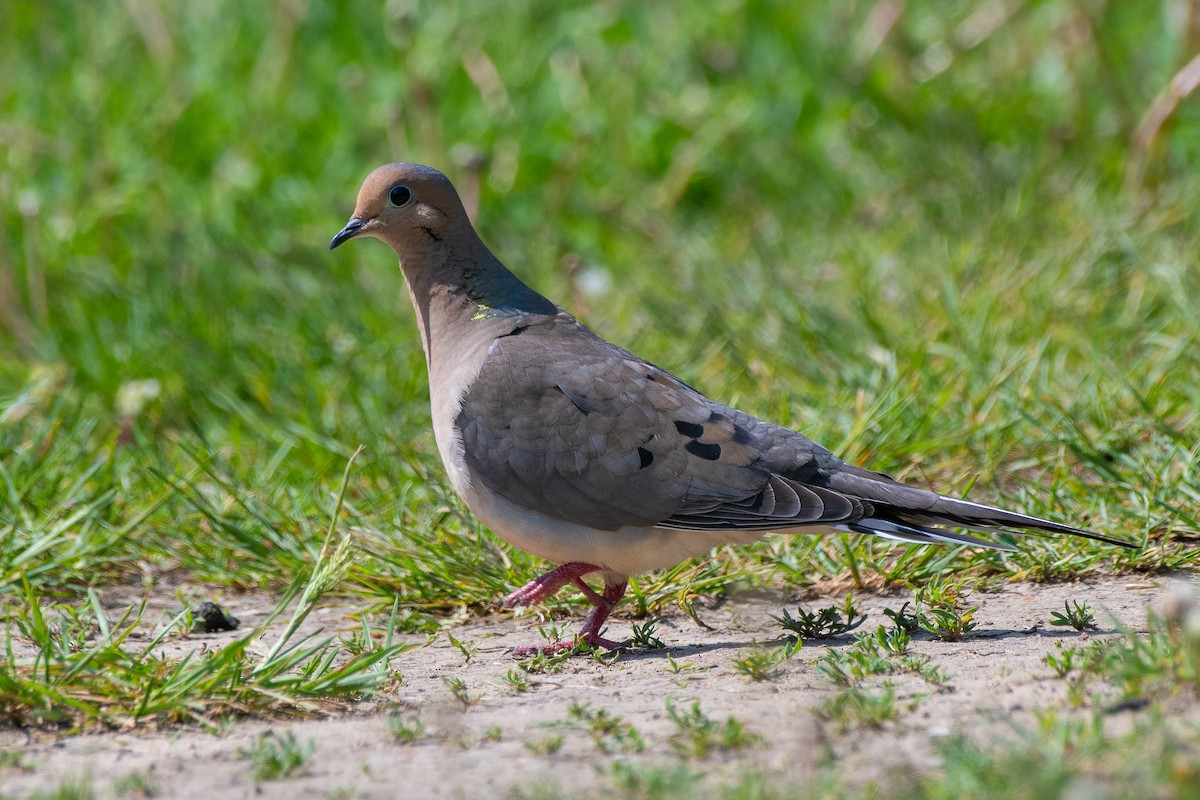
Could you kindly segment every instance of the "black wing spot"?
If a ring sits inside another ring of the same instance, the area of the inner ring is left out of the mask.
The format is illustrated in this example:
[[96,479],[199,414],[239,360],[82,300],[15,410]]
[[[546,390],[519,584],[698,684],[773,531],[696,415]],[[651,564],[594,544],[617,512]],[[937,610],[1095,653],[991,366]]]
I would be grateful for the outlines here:
[[686,422],[681,420],[676,420],[674,424],[679,433],[690,438],[695,439],[703,435],[704,431],[703,426],[699,424]]
[[507,333],[502,334],[496,338],[502,338],[514,336],[518,336],[519,335],[528,329],[529,325],[517,325],[514,329]]
[[719,412],[715,411],[710,414],[708,421],[714,423],[718,423],[724,420],[725,416]]
[[639,446],[637,449],[640,461],[639,469],[644,469],[653,463],[654,457],[653,453]]
[[688,442],[685,446],[686,450],[696,456],[704,459],[714,461],[719,459],[721,454],[721,449],[719,445],[715,444],[707,444],[695,440]]
[[744,445],[751,443],[751,437],[748,431],[743,427],[735,425],[732,440],[735,443]]

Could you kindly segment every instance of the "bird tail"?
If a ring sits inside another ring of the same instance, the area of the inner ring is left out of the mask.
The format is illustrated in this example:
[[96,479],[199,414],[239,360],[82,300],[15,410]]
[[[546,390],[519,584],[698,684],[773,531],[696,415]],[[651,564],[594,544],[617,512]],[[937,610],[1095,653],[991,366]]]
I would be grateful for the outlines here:
[[907,542],[965,544],[1007,551],[1016,549],[1008,544],[957,532],[952,529],[965,529],[982,533],[1005,533],[1020,536],[1023,529],[1076,536],[1115,545],[1133,548],[1138,546],[1126,540],[1063,524],[986,505],[958,499],[899,483],[884,475],[846,466],[830,477],[829,488],[860,498],[873,509],[859,520],[840,526],[845,530]]

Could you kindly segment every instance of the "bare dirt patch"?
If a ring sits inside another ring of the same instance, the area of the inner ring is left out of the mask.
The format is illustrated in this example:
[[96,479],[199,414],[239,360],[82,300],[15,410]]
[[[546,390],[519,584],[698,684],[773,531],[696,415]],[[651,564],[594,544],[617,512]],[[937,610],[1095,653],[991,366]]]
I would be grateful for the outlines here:
[[[1173,578],[1116,577],[1085,583],[1009,586],[998,592],[971,595],[979,627],[964,640],[946,643],[917,635],[911,651],[926,655],[950,680],[940,688],[911,675],[894,678],[900,717],[878,729],[857,729],[843,734],[812,710],[839,691],[816,667],[829,648],[849,648],[852,636],[807,645],[769,680],[749,681],[732,669],[732,661],[754,644],[774,641],[782,631],[772,616],[796,607],[781,597],[738,597],[700,615],[708,630],[681,613],[669,614],[657,627],[666,650],[632,650],[608,665],[587,657],[572,658],[555,673],[524,675],[529,689],[518,693],[504,677],[517,666],[508,648],[538,639],[533,619],[490,619],[455,628],[452,635],[474,651],[468,661],[443,633],[427,646],[401,655],[395,663],[406,683],[385,698],[354,706],[342,717],[302,721],[244,722],[221,735],[190,729],[151,733],[92,734],[47,741],[12,728],[0,729],[0,748],[23,750],[26,767],[0,770],[0,795],[22,797],[72,778],[92,784],[98,796],[115,796],[114,783],[133,773],[149,774],[160,796],[177,798],[326,797],[394,798],[398,796],[442,798],[510,796],[518,789],[557,787],[575,796],[606,784],[604,775],[616,761],[670,765],[682,759],[671,743],[679,728],[666,709],[689,710],[697,700],[702,713],[719,724],[733,716],[762,742],[691,762],[698,769],[729,777],[745,766],[801,781],[831,756],[854,782],[876,779],[898,765],[922,770],[937,767],[936,740],[960,731],[983,738],[1004,734],[1010,722],[1029,723],[1038,709],[1064,706],[1065,688],[1043,661],[1056,642],[1077,643],[1082,634],[1047,624],[1067,599],[1090,603],[1103,636],[1113,632],[1114,621],[1138,631],[1144,627],[1147,609],[1160,601],[1175,583],[1195,583],[1192,576]],[[316,746],[301,774],[279,781],[253,781],[250,764],[238,755],[268,729]],[[627,753],[609,740],[607,753],[569,710],[574,703],[605,711],[632,725],[645,748]],[[869,617],[862,630],[889,623],[882,610],[900,607],[908,595],[859,597],[857,604]],[[389,714],[419,718],[424,730],[409,744],[396,743],[388,727]],[[262,598],[229,599],[227,608],[253,626]],[[311,626],[352,627],[342,608],[313,615]],[[461,679],[471,703],[464,706],[447,685],[446,678]],[[616,638],[629,634],[629,620],[617,619],[608,631]],[[195,647],[196,638],[173,642],[172,647]],[[806,601],[809,609],[830,602]]]

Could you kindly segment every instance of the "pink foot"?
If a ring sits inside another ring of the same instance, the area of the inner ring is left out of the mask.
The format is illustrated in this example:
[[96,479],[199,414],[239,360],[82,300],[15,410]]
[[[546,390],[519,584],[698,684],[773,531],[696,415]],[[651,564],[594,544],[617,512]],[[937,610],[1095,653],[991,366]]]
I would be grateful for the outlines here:
[[617,642],[598,636],[585,638],[582,634],[574,639],[542,644],[518,646],[513,648],[513,654],[520,658],[535,656],[540,653],[546,655],[555,655],[574,648],[577,644],[582,643],[594,648],[601,648],[607,650],[623,650],[629,646],[629,642]]

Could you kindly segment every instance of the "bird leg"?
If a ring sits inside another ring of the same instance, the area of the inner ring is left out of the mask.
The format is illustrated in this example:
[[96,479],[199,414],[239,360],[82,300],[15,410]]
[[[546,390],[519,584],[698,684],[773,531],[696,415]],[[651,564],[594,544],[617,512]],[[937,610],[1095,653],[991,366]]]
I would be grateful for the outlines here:
[[[538,603],[550,597],[566,584],[571,583],[586,587],[580,578],[584,575],[601,570],[600,566],[579,562],[571,562],[558,567],[536,578],[503,599],[502,606],[508,609],[517,605],[529,605]],[[596,604],[596,593],[589,588],[585,588],[584,592],[592,602]]]
[[572,561],[538,577],[502,600],[504,607],[537,603],[549,597],[569,582],[575,584],[594,606],[575,640],[542,645],[521,646],[514,649],[517,656],[529,656],[540,652],[548,654],[570,649],[579,641],[590,646],[617,649],[625,645],[602,638],[600,634],[603,625],[626,591],[627,582],[612,583],[606,582],[602,593],[596,592],[582,580],[581,576],[604,569],[595,565]]
[[[585,592],[593,603],[595,607],[586,620],[577,639],[593,647],[600,647],[611,650],[623,648],[626,644],[605,639],[600,636],[601,628],[625,593],[627,586],[626,580],[614,584],[606,583],[602,596],[597,594],[593,591]],[[582,584],[581,580],[576,582]]]

